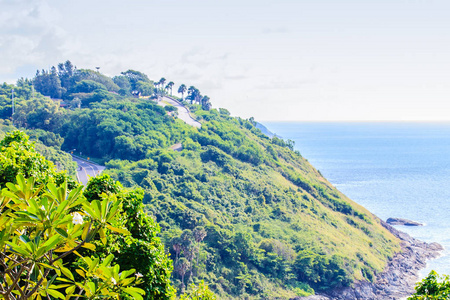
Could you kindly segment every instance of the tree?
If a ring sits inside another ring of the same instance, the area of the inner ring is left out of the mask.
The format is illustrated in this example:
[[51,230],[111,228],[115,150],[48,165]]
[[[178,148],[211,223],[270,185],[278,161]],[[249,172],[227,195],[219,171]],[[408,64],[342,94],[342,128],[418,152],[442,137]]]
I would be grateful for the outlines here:
[[145,299],[171,299],[175,293],[174,289],[171,284],[170,279],[172,268],[172,262],[165,253],[162,243],[157,235],[159,232],[159,225],[150,217],[144,213],[142,201],[144,194],[142,190],[135,190],[127,191],[117,182],[111,179],[109,175],[104,174],[91,179],[86,188],[84,194],[89,201],[96,199],[101,199],[107,195],[116,197],[123,204],[120,213],[122,217],[120,225],[131,233],[127,236],[119,235],[111,235],[105,232],[108,242],[106,247],[99,245],[96,251],[96,255],[103,256],[114,255],[116,263],[125,268],[132,268],[142,275],[142,289],[146,291]]
[[53,98],[61,98],[62,94],[62,90],[61,81],[59,78],[55,67],[52,67],[50,72],[43,70],[41,72],[37,71],[36,75],[33,81],[34,86],[38,92],[46,96]]
[[188,98],[191,102],[191,105],[194,102],[200,103],[201,98],[201,94],[199,90],[193,86],[190,86],[188,90],[188,95],[187,100]]
[[75,85],[71,91],[73,93],[91,93],[98,90],[106,90],[106,87],[102,84],[92,80],[82,80]]
[[190,285],[187,293],[181,295],[180,300],[214,300],[217,298],[216,297],[213,292],[210,291],[208,287],[204,282],[203,279],[199,284],[197,287],[194,283]]
[[149,82],[138,81],[135,85],[135,90],[141,93],[142,96],[149,96],[153,94],[154,85]]
[[161,91],[163,91],[165,82],[166,82],[166,80],[163,76],[159,81],[159,85],[161,86]]
[[[42,155],[36,152],[33,143],[29,142],[29,138],[24,132],[18,131],[14,131],[14,132],[6,134],[5,138],[0,143],[0,161],[2,162],[0,165],[0,188],[5,187],[7,182],[15,182],[17,175],[21,175],[25,177],[33,177],[37,184],[58,183],[62,183],[67,178],[64,172],[57,172],[54,164],[45,159]],[[76,186],[75,182],[71,181],[69,186]]]
[[172,95],[172,90],[174,83],[175,82],[170,81],[172,82],[170,82],[167,84],[165,89],[167,90],[170,89],[170,95]]
[[431,271],[427,277],[420,282],[416,284],[415,288],[416,292],[412,296],[407,299],[409,300],[417,300],[450,299],[450,280],[449,276],[441,276],[434,271]]
[[185,288],[184,279],[184,277],[186,273],[189,269],[190,268],[190,264],[188,260],[185,258],[183,257],[179,259],[175,265],[175,269],[177,272],[181,277],[181,283],[182,287],[181,288],[181,292],[183,293]]
[[105,90],[101,90],[101,89],[93,92],[90,96],[83,99],[82,98],[82,102],[84,106],[88,106],[90,104],[95,102],[108,101],[112,101],[114,98],[110,93]]
[[203,96],[201,100],[202,109],[205,110],[209,111],[211,108],[210,98],[207,96]]
[[194,240],[196,241],[197,245],[197,260],[196,264],[197,268],[198,269],[200,253],[200,244],[206,236],[207,234],[206,230],[202,226],[198,226],[194,228],[193,232]]
[[182,94],[182,100],[184,100],[184,93],[186,92],[187,88],[185,84],[181,84],[178,90],[179,91],[177,92]]
[[[126,229],[115,227],[119,219],[117,217],[121,203],[114,197],[109,197],[89,203],[82,195],[82,186],[69,192],[67,182],[58,187],[50,182],[47,186],[35,186],[34,178],[25,179],[21,174],[16,179],[18,184],[6,183],[7,189],[3,189],[0,195],[0,249],[0,265],[3,271],[0,275],[0,293],[6,300],[54,298],[67,299],[81,295],[88,299],[98,299],[106,295],[115,298],[127,294],[136,299],[143,299],[144,290],[132,286],[132,282],[137,283],[142,282],[140,273],[135,276],[135,269],[120,272],[120,265],[111,266],[113,255],[102,259],[83,256],[78,252],[82,247],[95,251],[95,245],[90,243],[98,233],[101,237],[104,230],[108,229],[121,234],[130,234]],[[64,258],[75,252],[80,258],[78,267],[71,270],[64,265]],[[79,275],[75,278],[74,271]],[[106,243],[106,239],[100,239]]]
[[129,77],[122,75],[121,76],[117,76],[113,77],[113,80],[115,84],[119,86],[120,89],[125,91],[125,95],[129,93],[131,88],[131,84],[129,78]]
[[70,89],[71,87],[72,81],[71,79],[74,74],[76,70],[76,66],[75,68],[72,63],[68,60],[64,63],[59,63],[58,66],[58,76],[61,81],[61,85],[66,91]]
[[[129,82],[131,85],[131,89],[135,90],[136,88],[136,83],[139,81],[150,83],[150,82],[149,78],[145,74],[138,71],[133,70],[129,70],[125,72],[121,72],[122,75],[128,78]],[[123,86],[121,86],[121,88],[126,88]]]

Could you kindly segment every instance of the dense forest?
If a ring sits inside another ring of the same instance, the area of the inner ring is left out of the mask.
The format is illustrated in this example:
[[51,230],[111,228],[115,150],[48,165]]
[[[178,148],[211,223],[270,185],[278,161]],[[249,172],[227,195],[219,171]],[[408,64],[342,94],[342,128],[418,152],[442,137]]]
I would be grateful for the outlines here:
[[[19,79],[15,85],[4,84],[0,86],[0,130],[6,133],[17,128],[25,131],[35,142],[36,150],[55,163],[58,169],[68,171],[68,177],[75,175],[75,167],[65,152],[73,151],[107,166],[104,172],[124,188],[135,188],[144,205],[143,209],[160,227],[159,237],[173,266],[171,281],[180,293],[192,283],[204,281],[219,298],[283,299],[351,285],[355,280],[373,280],[375,275],[400,248],[398,240],[381,226],[379,219],[335,189],[294,147],[293,142],[276,137],[269,138],[258,129],[254,120],[234,117],[224,108],[213,109],[210,99],[193,86],[179,85],[177,99],[185,104],[202,125],[199,130],[178,119],[175,107],[158,105],[163,95],[171,94],[175,84],[163,78],[155,82],[141,72],[129,70],[111,78],[96,71],[78,69],[69,61],[47,70],[38,71],[33,79]],[[129,256],[140,255],[142,250],[138,248],[129,249]],[[172,149],[175,144],[181,144],[178,152]]]

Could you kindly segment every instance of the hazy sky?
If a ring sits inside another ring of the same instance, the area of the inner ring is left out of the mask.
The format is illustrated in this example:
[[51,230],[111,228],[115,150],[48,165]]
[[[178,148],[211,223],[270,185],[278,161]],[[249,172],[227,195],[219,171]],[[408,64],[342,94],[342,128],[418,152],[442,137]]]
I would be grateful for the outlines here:
[[14,82],[19,77],[33,77],[37,69],[47,68],[69,59],[79,68],[94,68],[99,66],[102,73],[112,76],[128,69],[135,69],[146,73],[153,81],[164,77],[169,81],[174,81],[177,88],[182,83],[195,86],[210,97],[214,107],[226,107],[235,115],[247,118],[253,116],[259,120],[450,120],[450,1],[400,0],[278,0],[274,1],[256,0],[201,1],[197,0],[119,0],[0,0],[0,82]]

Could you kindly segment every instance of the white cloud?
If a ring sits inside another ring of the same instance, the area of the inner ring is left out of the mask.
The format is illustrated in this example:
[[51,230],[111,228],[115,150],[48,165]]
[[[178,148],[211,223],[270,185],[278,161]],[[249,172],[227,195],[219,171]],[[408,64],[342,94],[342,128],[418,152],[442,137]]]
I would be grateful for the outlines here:
[[52,64],[55,60],[64,57],[64,48],[67,38],[67,34],[62,28],[57,25],[61,17],[58,11],[50,7],[46,1],[34,1],[30,0],[14,1],[1,0],[0,3],[2,10],[0,13],[0,75],[7,76],[15,72],[20,66],[27,65],[33,65]]

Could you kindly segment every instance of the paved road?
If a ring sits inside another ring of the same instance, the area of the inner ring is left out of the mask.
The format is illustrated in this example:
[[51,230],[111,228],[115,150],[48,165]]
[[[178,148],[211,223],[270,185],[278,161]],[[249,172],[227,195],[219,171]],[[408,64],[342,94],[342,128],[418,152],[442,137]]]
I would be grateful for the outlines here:
[[161,101],[158,102],[158,105],[164,106],[167,105],[163,102],[166,102],[175,107],[178,109],[178,118],[182,120],[189,125],[199,128],[201,127],[201,123],[192,118],[187,108],[177,101],[169,97],[165,96],[164,96]]
[[79,181],[84,185],[86,185],[90,177],[95,177],[101,173],[105,168],[105,167],[79,158],[74,156],[72,156],[72,160],[76,162],[78,166],[77,173]]

